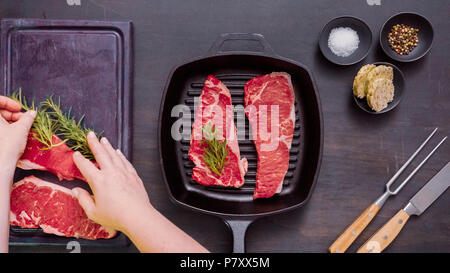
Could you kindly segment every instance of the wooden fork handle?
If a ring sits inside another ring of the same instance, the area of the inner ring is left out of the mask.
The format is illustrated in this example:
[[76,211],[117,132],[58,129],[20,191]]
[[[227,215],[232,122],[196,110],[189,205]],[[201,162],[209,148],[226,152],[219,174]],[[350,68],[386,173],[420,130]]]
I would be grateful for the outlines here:
[[393,217],[380,229],[356,252],[361,253],[379,253],[383,251],[397,236],[406,223],[410,216],[403,210],[401,210]]
[[345,252],[348,248],[361,233],[373,219],[380,209],[379,205],[372,204],[345,230],[329,248],[329,253],[341,253]]

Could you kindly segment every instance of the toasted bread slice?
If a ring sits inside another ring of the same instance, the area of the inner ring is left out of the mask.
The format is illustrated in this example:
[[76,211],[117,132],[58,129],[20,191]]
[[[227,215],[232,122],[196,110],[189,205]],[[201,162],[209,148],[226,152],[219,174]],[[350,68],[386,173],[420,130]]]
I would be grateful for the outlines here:
[[387,79],[382,77],[380,78],[376,78],[369,82],[367,95],[367,102],[369,106],[372,109],[377,112],[381,111],[387,107],[388,103],[392,101],[394,97],[394,86],[392,80]]
[[353,94],[359,98],[363,99],[366,95],[366,82],[368,73],[375,68],[376,68],[376,66],[372,64],[368,64],[361,67],[356,76],[353,83]]
[[368,73],[366,79],[365,94],[368,95],[369,87],[370,83],[374,80],[380,78],[384,78],[393,81],[393,68],[389,66],[382,65],[378,65],[380,66],[377,66],[369,72]]

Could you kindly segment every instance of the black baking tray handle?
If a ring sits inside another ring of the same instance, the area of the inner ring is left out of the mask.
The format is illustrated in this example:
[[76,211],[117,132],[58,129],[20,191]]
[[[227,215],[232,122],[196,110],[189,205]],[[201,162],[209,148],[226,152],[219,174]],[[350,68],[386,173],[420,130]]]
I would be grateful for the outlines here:
[[263,35],[255,33],[229,33],[225,34],[221,34],[213,44],[207,53],[208,56],[212,56],[217,55],[235,53],[244,53],[246,54],[251,53],[260,55],[271,56],[276,56],[275,52],[266,40]]
[[246,231],[248,227],[254,220],[254,219],[231,218],[230,218],[225,218],[223,219],[228,226],[231,230],[233,237],[233,253],[245,253],[245,239]]

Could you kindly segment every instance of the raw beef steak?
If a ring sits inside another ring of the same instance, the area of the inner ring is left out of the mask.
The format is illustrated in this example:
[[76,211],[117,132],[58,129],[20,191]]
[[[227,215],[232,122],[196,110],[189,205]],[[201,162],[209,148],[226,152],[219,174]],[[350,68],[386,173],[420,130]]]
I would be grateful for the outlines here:
[[[252,136],[258,155],[257,160],[256,187],[254,193],[254,198],[268,198],[281,191],[282,184],[289,165],[289,151],[291,147],[293,136],[295,120],[295,116],[294,101],[295,97],[291,80],[289,74],[282,72],[274,72],[270,74],[257,77],[252,79],[245,84],[244,93],[245,110],[250,123],[252,127]],[[276,108],[270,106],[278,106],[278,114]],[[260,128],[263,124],[267,128]]]
[[[69,180],[78,179],[84,181],[86,181],[73,161],[73,155],[74,151],[69,148],[66,144],[63,144],[47,150],[42,150],[45,146],[34,137],[33,132],[29,132],[27,143],[24,153],[17,163],[17,167],[26,170],[43,170],[48,171],[58,176],[59,180]],[[63,140],[54,135],[52,140],[55,144],[59,143]]]
[[10,202],[10,224],[26,228],[42,228],[43,232],[68,237],[82,238],[92,240],[103,238],[107,239],[115,236],[116,232],[115,230],[102,226],[88,219],[85,213],[70,189],[42,180],[33,176],[29,176],[18,182],[13,184]]
[[[198,183],[205,185],[213,185],[231,187],[241,187],[244,182],[244,176],[247,171],[247,162],[246,158],[241,158],[237,138],[237,130],[234,124],[234,116],[233,112],[230,92],[224,84],[212,75],[209,75],[206,80],[201,94],[199,100],[192,132],[189,153],[189,159],[195,163],[192,176]],[[219,175],[211,170],[204,160],[205,149],[209,145],[202,140],[204,139],[203,130],[209,126],[212,127],[217,134],[217,138],[220,142],[226,140],[226,145],[228,153],[225,159],[226,164]]]

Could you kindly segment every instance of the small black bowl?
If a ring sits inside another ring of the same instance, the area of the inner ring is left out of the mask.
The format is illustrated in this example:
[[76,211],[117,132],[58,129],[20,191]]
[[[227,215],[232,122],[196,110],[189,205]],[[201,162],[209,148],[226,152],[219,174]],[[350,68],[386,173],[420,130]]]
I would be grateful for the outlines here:
[[[419,59],[426,55],[431,48],[433,43],[434,31],[431,23],[423,16],[419,14],[415,13],[406,12],[397,14],[388,19],[383,26],[380,31],[380,44],[384,52],[391,58],[397,61],[402,62],[411,62]],[[392,28],[395,24],[404,24],[419,29],[418,36],[419,41],[417,46],[407,55],[400,55],[395,52],[390,46],[388,42],[388,35]]]
[[[368,53],[371,46],[372,40],[372,33],[369,27],[365,22],[358,18],[350,16],[341,16],[333,19],[324,26],[320,35],[319,42],[319,46],[322,53],[329,61],[339,65],[351,65],[359,62],[366,57]],[[357,49],[350,56],[346,57],[341,57],[336,55],[332,52],[328,46],[328,40],[331,30],[338,27],[349,27],[357,32],[359,39],[359,44]]]
[[360,108],[368,113],[373,114],[380,114],[385,113],[393,109],[398,105],[402,98],[404,91],[405,82],[403,74],[399,68],[394,65],[390,63],[384,62],[377,62],[373,65],[382,65],[391,66],[393,69],[394,79],[393,77],[394,92],[394,96],[393,101],[388,104],[386,108],[381,111],[377,112],[371,109],[367,102],[366,98],[360,99],[355,96],[353,96],[356,103]]

